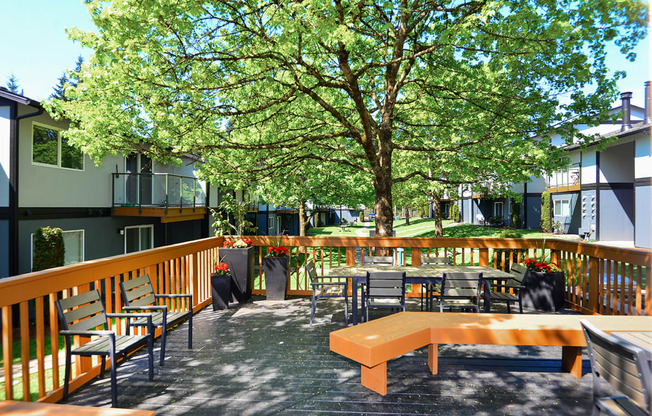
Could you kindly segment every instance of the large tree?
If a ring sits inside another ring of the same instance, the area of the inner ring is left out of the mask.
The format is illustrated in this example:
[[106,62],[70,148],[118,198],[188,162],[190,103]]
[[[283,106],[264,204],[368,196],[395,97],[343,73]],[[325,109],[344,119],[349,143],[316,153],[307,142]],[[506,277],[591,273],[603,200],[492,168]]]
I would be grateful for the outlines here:
[[[179,161],[178,155],[190,152],[204,157],[203,171],[225,178],[254,174],[262,177],[310,160],[325,165],[343,165],[367,175],[375,192],[377,235],[392,235],[392,185],[417,177],[447,185],[450,180],[424,164],[412,164],[398,173],[393,162],[408,155],[429,155],[479,180],[506,177],[519,179],[558,166],[561,154],[544,137],[556,131],[569,140],[578,133],[568,126],[569,121],[584,122],[606,110],[615,98],[618,74],[610,78],[605,63],[605,46],[614,40],[626,54],[645,33],[646,5],[636,0],[514,0],[510,1],[354,0],[185,0],[181,1],[128,0],[111,3],[96,1],[87,2],[98,33],[71,32],[71,37],[96,51],[82,70],[81,83],[69,93],[77,100],[55,103],[54,111],[65,111],[76,125],[66,133],[71,141],[99,160],[107,153],[140,150],[165,161]],[[230,121],[229,135],[224,127]]]

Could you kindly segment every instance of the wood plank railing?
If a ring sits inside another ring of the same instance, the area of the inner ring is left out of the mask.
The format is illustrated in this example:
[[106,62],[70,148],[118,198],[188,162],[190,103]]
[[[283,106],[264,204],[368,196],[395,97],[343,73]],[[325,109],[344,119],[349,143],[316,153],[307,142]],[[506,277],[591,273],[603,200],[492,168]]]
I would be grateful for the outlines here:
[[[0,303],[2,330],[2,350],[4,381],[0,379],[0,398],[54,402],[62,397],[59,351],[58,322],[54,305],[55,300],[96,288],[103,294],[107,311],[116,312],[122,308],[118,283],[135,276],[149,274],[158,293],[192,293],[195,312],[210,303],[210,273],[224,238],[215,237],[114,257],[89,261],[69,266],[21,275],[0,280]],[[531,258],[557,262],[566,272],[566,306],[582,312],[616,315],[652,315],[652,293],[645,288],[650,279],[652,250],[610,248],[594,244],[553,239],[460,239],[353,237],[272,237],[250,236],[257,248],[254,294],[264,294],[264,280],[261,275],[263,257],[268,246],[281,245],[292,248],[291,272],[287,294],[304,296],[312,293],[303,266],[308,259],[314,259],[321,274],[328,275],[328,269],[340,265],[355,265],[362,254],[389,248],[408,265],[419,265],[423,255],[449,256],[454,264],[488,265],[508,271],[512,263]],[[71,390],[77,389],[99,373],[99,362],[84,358],[75,362]],[[112,324],[117,333],[125,333],[124,321],[116,320]],[[419,292],[419,287],[411,287],[413,296]],[[170,303],[171,310],[185,306]]]

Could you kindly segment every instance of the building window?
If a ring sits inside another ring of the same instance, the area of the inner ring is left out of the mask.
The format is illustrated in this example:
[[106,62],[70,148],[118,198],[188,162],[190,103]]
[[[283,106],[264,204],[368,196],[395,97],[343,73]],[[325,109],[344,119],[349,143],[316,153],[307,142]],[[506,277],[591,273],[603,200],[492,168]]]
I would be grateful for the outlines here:
[[141,226],[133,226],[125,227],[125,253],[136,252],[153,248],[153,225],[143,225]]
[[570,201],[566,199],[564,200],[555,200],[554,203],[554,216],[569,216],[569,213]]
[[504,207],[503,202],[494,202],[494,211],[493,215],[496,216],[503,217],[504,213],[503,209]]
[[33,136],[32,157],[33,163],[38,164],[78,170],[84,170],[84,165],[83,154],[80,150],[70,145],[66,139],[61,137],[60,131],[55,129],[40,125],[34,123],[33,128]]
[[[84,260],[84,230],[62,231],[65,252],[64,257],[64,265],[69,265],[85,261]],[[34,249],[34,233],[31,234],[32,248],[32,268],[35,250]]]

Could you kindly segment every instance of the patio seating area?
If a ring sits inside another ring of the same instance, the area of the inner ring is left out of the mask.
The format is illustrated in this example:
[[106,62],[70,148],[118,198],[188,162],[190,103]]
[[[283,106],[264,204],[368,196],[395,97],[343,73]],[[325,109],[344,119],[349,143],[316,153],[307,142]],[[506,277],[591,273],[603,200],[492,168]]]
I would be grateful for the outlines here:
[[[382,396],[360,385],[360,364],[329,351],[329,333],[344,327],[342,299],[327,299],[321,302],[312,327],[310,323],[311,297],[294,298],[284,301],[267,301],[256,295],[252,302],[242,305],[232,304],[229,310],[214,312],[206,307],[194,317],[194,349],[187,349],[187,322],[168,333],[166,366],[155,366],[154,382],[148,380],[146,351],[142,351],[125,363],[118,373],[119,407],[154,411],[158,415],[235,415],[352,414],[397,415],[402,414],[481,415],[496,414],[533,415],[575,415],[590,412],[592,400],[591,376],[588,358],[584,350],[583,377],[577,378],[561,370],[561,347],[441,345],[439,352],[439,374],[432,375],[427,364],[427,348],[423,348],[387,363],[392,376],[388,381],[388,395]],[[107,407],[111,405],[109,377],[105,377],[71,393],[66,404]],[[419,311],[418,299],[407,299],[407,311]],[[371,319],[389,314],[387,310],[373,310]],[[154,348],[160,349],[160,338]]]

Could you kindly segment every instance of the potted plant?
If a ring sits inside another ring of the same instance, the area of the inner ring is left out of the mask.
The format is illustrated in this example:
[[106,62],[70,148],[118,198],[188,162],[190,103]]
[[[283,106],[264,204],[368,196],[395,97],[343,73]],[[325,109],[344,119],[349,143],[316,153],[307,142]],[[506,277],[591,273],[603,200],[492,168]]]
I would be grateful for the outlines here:
[[267,248],[267,254],[263,261],[263,268],[265,280],[266,295],[268,300],[284,300],[287,287],[290,251],[288,248],[279,246]]
[[525,286],[522,290],[522,298],[523,306],[545,311],[558,311],[564,307],[565,281],[563,270],[555,263],[538,262],[531,259],[527,259],[522,263],[527,269],[521,285]]
[[251,298],[254,275],[254,263],[255,255],[251,240],[245,237],[241,237],[236,240],[225,240],[223,246],[219,251],[220,262],[223,262],[227,264],[231,273],[233,282],[232,289],[232,297],[240,303],[245,303]]
[[228,309],[231,296],[231,276],[229,272],[229,268],[227,264],[223,262],[216,262],[211,277],[211,288],[213,311],[219,310]]

